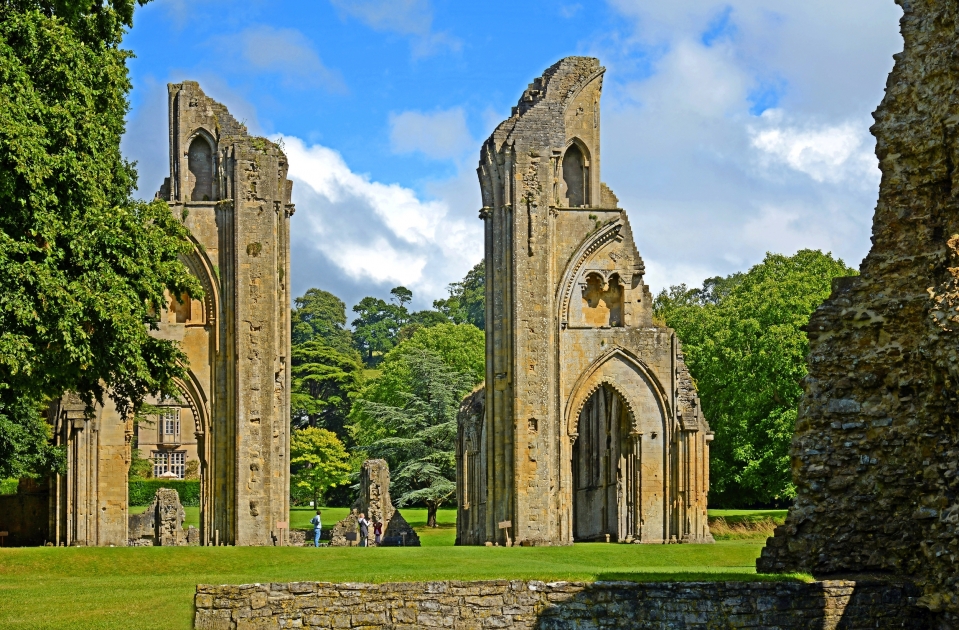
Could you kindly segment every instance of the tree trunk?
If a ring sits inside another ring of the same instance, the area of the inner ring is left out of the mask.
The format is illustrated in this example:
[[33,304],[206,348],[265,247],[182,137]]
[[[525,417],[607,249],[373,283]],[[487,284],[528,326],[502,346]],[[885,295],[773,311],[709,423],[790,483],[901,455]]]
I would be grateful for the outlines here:
[[429,527],[437,527],[437,505],[428,502],[427,506],[428,510],[427,525]]

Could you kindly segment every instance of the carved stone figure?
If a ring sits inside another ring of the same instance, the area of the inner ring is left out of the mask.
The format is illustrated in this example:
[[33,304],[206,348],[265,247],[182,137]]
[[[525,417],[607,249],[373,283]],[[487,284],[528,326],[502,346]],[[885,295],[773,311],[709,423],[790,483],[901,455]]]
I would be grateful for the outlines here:
[[[139,447],[154,459],[157,476],[182,477],[193,459],[201,480],[201,519],[199,539],[202,544],[268,545],[285,543],[287,530],[276,525],[289,519],[289,353],[290,349],[289,220],[294,211],[286,156],[274,142],[251,136],[224,106],[207,97],[196,82],[169,84],[170,174],[157,195],[189,229],[194,249],[183,261],[204,287],[205,297],[171,296],[160,308],[159,338],[178,340],[189,359],[189,377],[179,383],[179,400],[149,400],[161,410],[152,424],[140,423]],[[126,545],[128,538],[127,476],[134,430],[132,418],[123,419],[109,401],[89,418],[80,400],[68,395],[49,409],[56,443],[67,447],[67,473],[52,481],[49,540],[57,545]]]
[[596,58],[567,57],[551,67],[526,90],[511,114],[482,146],[478,171],[484,207],[487,323],[486,386],[465,400],[459,416],[457,542],[463,544],[506,543],[505,524],[518,544],[566,544],[580,540],[607,540],[626,542],[711,542],[706,513],[709,430],[673,330],[652,323],[652,295],[643,280],[645,271],[627,215],[612,192],[600,179],[600,97],[604,70]]

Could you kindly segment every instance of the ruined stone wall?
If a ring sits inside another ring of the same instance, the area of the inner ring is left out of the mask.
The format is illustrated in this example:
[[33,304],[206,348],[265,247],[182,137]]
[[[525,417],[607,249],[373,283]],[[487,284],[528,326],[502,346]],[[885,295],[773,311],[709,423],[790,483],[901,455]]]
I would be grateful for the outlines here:
[[387,628],[391,629],[454,628],[466,630],[485,628],[535,628],[544,630],[574,628],[729,629],[830,630],[900,629],[925,630],[934,626],[929,613],[913,605],[917,589],[907,584],[841,581],[802,583],[772,582],[642,583],[615,582],[576,583],[571,582],[501,581],[370,584],[351,583],[337,584],[307,582],[218,586],[198,585],[195,600],[195,629],[202,630],[305,628]]
[[287,530],[276,525],[289,519],[289,350],[290,346],[289,221],[293,211],[287,159],[280,147],[264,138],[251,137],[221,104],[206,96],[196,82],[169,84],[171,174],[158,194],[189,229],[197,247],[186,263],[201,280],[207,293],[200,313],[189,321],[161,326],[160,334],[179,340],[190,358],[191,380],[182,388],[194,414],[201,465],[201,534],[205,544],[216,542],[241,545],[283,544]]
[[[460,423],[458,540],[463,544],[506,543],[500,523],[510,522],[514,541],[524,544],[569,544],[576,538],[605,537],[624,542],[709,542],[706,507],[709,428],[698,409],[698,400],[672,329],[652,325],[652,301],[628,217],[600,176],[600,101],[604,71],[596,58],[567,56],[530,84],[507,121],[502,122],[482,147],[478,171],[484,207],[479,214],[485,222],[487,340],[485,392],[481,403],[475,394],[468,405],[483,408],[482,415],[468,410]],[[579,440],[579,417],[588,407],[597,413],[618,413],[612,435]],[[576,534],[583,515],[608,514],[590,535]],[[612,408],[601,404],[594,395],[603,387],[612,388]],[[577,467],[585,460],[602,475],[577,476]],[[575,499],[579,483],[590,488],[589,501]],[[586,504],[594,500],[604,505],[598,510]]]
[[757,565],[761,571],[808,571],[817,574],[877,572],[911,576],[926,590],[921,603],[931,608],[959,612],[959,448],[959,315],[959,144],[957,140],[959,67],[956,63],[959,32],[959,5],[947,0],[901,1],[903,48],[887,81],[885,97],[873,117],[882,180],[873,225],[872,249],[862,263],[860,277],[834,280],[832,296],[813,315],[807,329],[810,341],[809,375],[805,382],[792,453],[798,495],[786,521],[771,538]]

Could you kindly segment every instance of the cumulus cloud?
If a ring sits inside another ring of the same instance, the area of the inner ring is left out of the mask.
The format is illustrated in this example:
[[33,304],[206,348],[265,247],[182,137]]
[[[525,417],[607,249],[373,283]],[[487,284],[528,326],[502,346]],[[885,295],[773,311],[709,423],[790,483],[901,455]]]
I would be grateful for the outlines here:
[[330,0],[332,4],[341,14],[355,18],[377,31],[398,33],[410,37],[414,56],[428,56],[442,49],[459,50],[463,42],[446,32],[434,32],[433,27],[433,12],[430,0]]
[[[435,299],[446,295],[446,285],[460,279],[482,256],[482,224],[475,218],[474,203],[467,215],[462,205],[455,206],[443,196],[432,200],[421,199],[414,191],[396,184],[384,184],[352,171],[338,152],[320,145],[308,145],[296,137],[281,136],[290,164],[289,176],[294,182],[294,201],[297,207],[291,244],[299,275],[293,278],[295,293],[320,284],[349,301],[401,284],[412,289],[418,306],[426,307]],[[349,283],[336,280],[336,275],[348,277]]]
[[767,127],[750,127],[751,146],[761,152],[760,160],[764,165],[781,164],[810,177],[817,182],[838,183],[842,182],[878,184],[879,174],[877,161],[865,121],[847,122],[837,125],[795,127],[782,124],[782,110],[768,110],[760,117]]
[[264,25],[246,29],[237,36],[241,44],[242,54],[251,68],[264,72],[278,73],[289,87],[322,87],[335,92],[345,92],[345,85],[339,74],[327,68],[320,59],[309,40],[300,31],[290,28],[279,29]]
[[465,112],[460,107],[428,113],[409,111],[389,115],[391,149],[396,153],[406,153],[419,152],[432,159],[450,159],[460,157],[467,151],[474,148],[477,143],[473,139],[467,127]]
[[790,254],[806,246],[831,251],[855,266],[868,250],[871,219],[879,179],[868,115],[879,103],[893,54],[902,48],[897,32],[899,9],[890,3],[878,7],[871,1],[779,3],[757,0],[647,2],[639,0],[608,0],[628,21],[629,26],[591,47],[608,68],[604,87],[603,175],[630,214],[639,247],[648,265],[647,281],[655,289],[681,282],[697,284],[707,277],[741,270],[760,261],[767,250]]

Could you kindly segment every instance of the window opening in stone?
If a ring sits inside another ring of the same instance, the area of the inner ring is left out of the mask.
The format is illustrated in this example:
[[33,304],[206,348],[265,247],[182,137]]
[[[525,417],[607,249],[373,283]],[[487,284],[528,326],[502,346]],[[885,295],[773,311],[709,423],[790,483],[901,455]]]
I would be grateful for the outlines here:
[[567,207],[583,207],[587,205],[588,193],[588,160],[577,144],[573,144],[567,150],[563,158],[563,177],[566,188]]
[[192,201],[209,201],[214,199],[213,192],[214,170],[212,149],[208,141],[201,136],[197,136],[191,143],[188,154],[188,166],[192,188],[189,193],[188,199]]
[[191,321],[192,317],[192,311],[193,301],[189,295],[184,292],[178,300],[171,296],[170,299],[169,311],[175,315],[170,319],[178,323],[187,323]]
[[607,283],[599,273],[589,273],[586,278],[586,282],[583,290],[582,305],[583,320],[587,325],[599,327],[604,326],[619,327],[623,326],[623,299],[624,291],[617,274],[611,276]]

